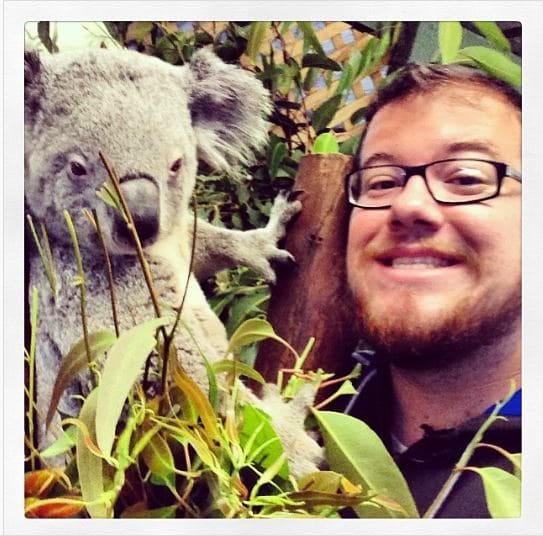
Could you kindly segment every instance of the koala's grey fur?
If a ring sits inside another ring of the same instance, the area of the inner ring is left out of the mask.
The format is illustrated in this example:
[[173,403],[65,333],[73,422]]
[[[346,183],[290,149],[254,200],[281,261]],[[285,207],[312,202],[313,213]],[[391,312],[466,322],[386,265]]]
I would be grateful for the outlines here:
[[[192,221],[189,204],[195,182],[198,158],[219,171],[230,172],[234,166],[249,164],[255,150],[263,146],[267,136],[266,114],[271,110],[267,92],[257,80],[237,67],[225,64],[207,50],[196,52],[190,64],[180,67],[128,50],[88,50],[47,56],[25,55],[25,203],[34,220],[45,222],[50,239],[58,287],[53,297],[40,257],[30,255],[30,286],[39,289],[39,319],[36,362],[37,400],[40,439],[44,439],[44,416],[61,360],[82,336],[79,290],[73,283],[77,270],[73,247],[62,212],[68,209],[77,231],[86,274],[88,328],[90,332],[113,327],[106,269],[97,234],[82,213],[82,208],[95,209],[112,259],[121,331],[155,316],[133,245],[118,214],[95,194],[108,177],[98,154],[104,152],[115,168],[150,262],[154,283],[163,302],[173,306],[179,305],[189,270]],[[229,231],[198,221],[194,273],[201,278],[233,264],[248,264],[272,283],[275,277],[270,261],[291,259],[290,254],[275,245],[284,234],[286,223],[301,207],[280,195],[274,204],[267,227],[247,232]],[[209,361],[224,359],[227,346],[225,328],[212,311],[193,273],[182,315]],[[175,343],[184,368],[204,389],[208,384],[201,355],[185,330],[178,330]],[[308,446],[288,453],[294,475],[309,471],[321,457],[320,448],[307,437]],[[76,383],[63,395],[58,410],[72,415],[78,412],[78,403],[72,396],[81,387]],[[59,417],[57,413],[52,431],[59,428]],[[302,428],[287,433],[302,435]]]

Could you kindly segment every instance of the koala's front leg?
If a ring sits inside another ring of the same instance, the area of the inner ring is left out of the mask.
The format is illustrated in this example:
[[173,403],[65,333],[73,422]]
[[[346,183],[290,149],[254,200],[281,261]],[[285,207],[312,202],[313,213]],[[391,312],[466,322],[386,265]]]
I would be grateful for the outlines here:
[[[286,193],[280,193],[275,199],[270,214],[270,218],[267,225],[263,228],[246,231],[232,230],[217,227],[199,219],[197,225],[196,246],[193,270],[197,278],[203,279],[223,269],[241,265],[247,266],[263,277],[267,282],[273,284],[276,280],[276,275],[272,263],[282,263],[295,260],[287,250],[277,247],[277,243],[285,236],[287,223],[302,209],[301,202],[291,199]],[[192,225],[188,224],[188,228],[192,229]]]

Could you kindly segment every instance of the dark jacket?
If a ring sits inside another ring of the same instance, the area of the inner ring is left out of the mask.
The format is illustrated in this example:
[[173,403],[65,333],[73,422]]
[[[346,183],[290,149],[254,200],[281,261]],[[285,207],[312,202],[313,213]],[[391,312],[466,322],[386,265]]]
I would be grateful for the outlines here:
[[[362,379],[358,391],[347,407],[346,412],[366,422],[380,437],[391,453],[402,472],[411,490],[421,517],[431,504],[458,461],[466,447],[487,417],[492,408],[480,416],[466,422],[454,429],[434,430],[430,427],[425,428],[425,436],[401,454],[395,454],[391,448],[389,429],[391,417],[391,388],[389,375],[386,367],[378,368],[372,365],[373,358],[370,353],[365,353]],[[486,518],[490,517],[486,504],[481,478],[476,472],[464,471],[443,505],[435,517],[450,518]],[[521,452],[521,441],[520,390],[508,404],[500,411],[501,415],[507,416],[507,421],[499,419],[492,424],[483,437],[484,442],[499,446],[512,453]],[[493,449],[486,447],[478,447],[468,464],[478,466],[493,466],[512,471],[511,463],[502,455]]]

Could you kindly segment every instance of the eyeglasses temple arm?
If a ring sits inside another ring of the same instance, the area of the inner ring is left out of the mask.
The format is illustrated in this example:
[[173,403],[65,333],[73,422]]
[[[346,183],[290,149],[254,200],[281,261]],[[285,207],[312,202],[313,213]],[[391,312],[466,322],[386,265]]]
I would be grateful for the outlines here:
[[507,166],[505,171],[505,175],[510,177],[518,181],[518,182],[522,182],[522,177],[520,173],[513,168],[509,166]]

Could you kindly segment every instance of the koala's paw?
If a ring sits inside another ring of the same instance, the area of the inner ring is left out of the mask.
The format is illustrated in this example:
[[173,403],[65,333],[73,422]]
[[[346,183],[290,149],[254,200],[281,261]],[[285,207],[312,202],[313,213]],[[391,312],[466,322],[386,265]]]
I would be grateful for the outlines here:
[[278,247],[277,244],[286,234],[286,227],[288,223],[302,208],[301,202],[296,200],[297,192],[289,194],[282,192],[275,198],[270,214],[270,220],[264,228],[249,231],[252,235],[252,242],[253,250],[248,259],[246,264],[258,273],[270,284],[275,284],[276,280],[276,274],[273,265],[290,263],[295,264],[294,256],[286,250]]
[[258,398],[254,395],[250,398],[252,403],[268,414],[272,420],[272,424],[280,439],[287,455],[290,471],[295,478],[299,479],[308,474],[319,470],[319,466],[324,462],[324,450],[304,428],[304,421],[307,416],[309,407],[313,404],[316,392],[317,386],[313,384],[307,384],[302,387],[294,399],[289,402],[285,402],[276,384],[266,384],[263,389],[262,398]]
[[270,218],[268,223],[265,228],[274,238],[276,243],[286,235],[286,227],[289,221],[302,210],[302,205],[300,201],[296,200],[297,195],[301,192],[297,191],[289,193],[282,191],[275,198],[270,214]]

